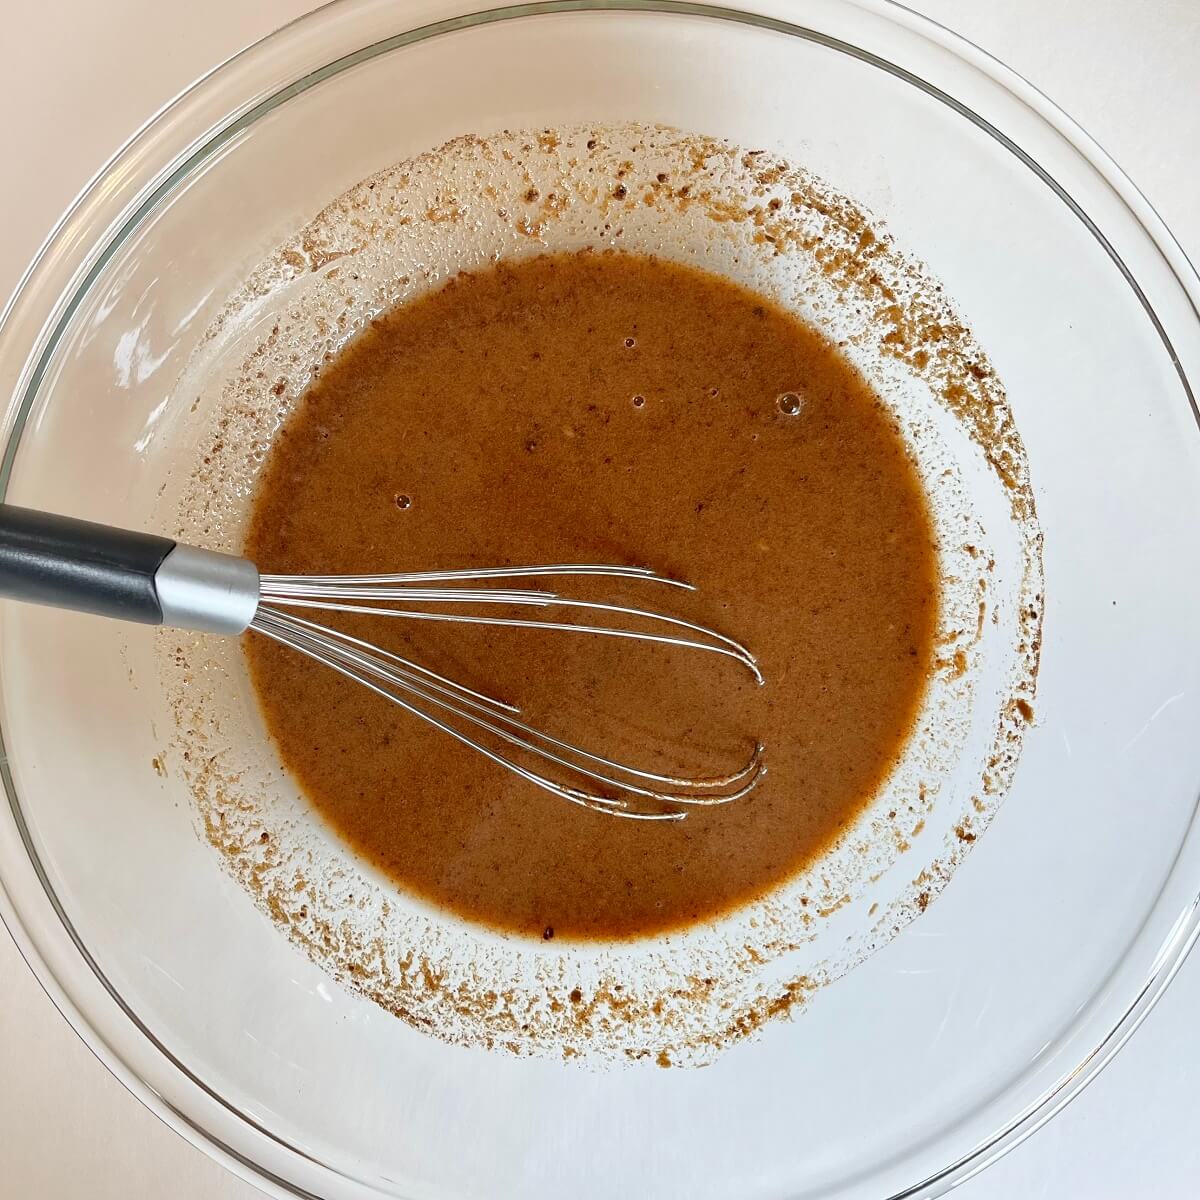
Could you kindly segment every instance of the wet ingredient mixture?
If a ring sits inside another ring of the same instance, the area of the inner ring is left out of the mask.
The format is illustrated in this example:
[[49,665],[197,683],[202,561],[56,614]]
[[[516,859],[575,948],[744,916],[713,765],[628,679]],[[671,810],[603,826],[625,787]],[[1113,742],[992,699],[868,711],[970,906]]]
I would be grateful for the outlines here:
[[757,655],[767,681],[761,689],[742,667],[718,656],[583,635],[341,616],[338,626],[473,687],[519,704],[530,724],[620,760],[678,773],[717,773],[741,764],[756,739],[765,743],[769,774],[748,798],[668,823],[628,822],[582,810],[545,793],[363,688],[265,639],[250,637],[245,647],[267,727],[314,807],[355,851],[417,896],[469,919],[539,938],[625,938],[687,926],[760,896],[819,856],[870,800],[895,762],[913,725],[930,668],[937,607],[937,555],[923,489],[890,413],[837,348],[763,297],[690,267],[630,255],[583,253],[543,257],[460,277],[379,319],[324,369],[274,443],[254,505],[246,551],[266,572],[356,573],[578,561],[644,564],[699,585],[696,594],[619,581],[569,584],[572,594],[658,608],[735,636]]

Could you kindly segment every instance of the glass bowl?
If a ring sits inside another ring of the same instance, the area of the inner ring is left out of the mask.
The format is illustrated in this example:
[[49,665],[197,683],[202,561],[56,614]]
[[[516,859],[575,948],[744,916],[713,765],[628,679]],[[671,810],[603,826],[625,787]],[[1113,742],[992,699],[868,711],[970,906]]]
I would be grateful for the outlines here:
[[576,1194],[874,1198],[941,1194],[1034,1130],[1095,1074],[1144,1017],[1196,936],[1200,838],[1193,826],[1200,769],[1200,643],[1191,600],[1200,581],[1200,439],[1191,381],[1200,374],[1200,282],[1154,213],[1099,149],[1033,89],[975,49],[901,8],[881,3],[759,1],[740,10],[685,3],[543,3],[474,11],[456,0],[343,0],[293,24],[213,72],[141,131],[83,194],[31,267],[0,328],[0,387],[7,398],[2,487],[9,501],[154,528],[188,453],[189,363],[258,262],[360,178],[461,134],[595,122],[656,121],[780,153],[866,206],[944,284],[1002,377],[1027,450],[1044,540],[1045,622],[1036,712],[1014,785],[989,830],[927,912],[787,1023],[776,1022],[705,1070],[596,1070],[451,1046],[421,1034],[330,978],[276,933],[198,836],[187,782],[159,758],[172,716],[155,667],[153,636],[47,611],[6,609],[0,629],[0,711],[8,808],[0,822],[3,917],[48,992],[100,1058],[158,1115],[228,1166],[279,1195],[446,1197]]

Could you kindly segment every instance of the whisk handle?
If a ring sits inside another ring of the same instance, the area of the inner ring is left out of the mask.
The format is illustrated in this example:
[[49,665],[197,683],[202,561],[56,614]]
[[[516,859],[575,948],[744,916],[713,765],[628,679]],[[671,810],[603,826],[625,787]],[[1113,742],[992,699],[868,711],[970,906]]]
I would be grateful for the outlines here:
[[0,506],[0,595],[19,600],[68,608],[142,623],[161,624],[163,611],[153,582],[159,567],[176,545],[170,539],[127,531],[10,505]]
[[0,503],[0,597],[85,612],[136,622],[234,634],[246,629],[258,606],[258,570],[247,560],[179,544],[170,539]]

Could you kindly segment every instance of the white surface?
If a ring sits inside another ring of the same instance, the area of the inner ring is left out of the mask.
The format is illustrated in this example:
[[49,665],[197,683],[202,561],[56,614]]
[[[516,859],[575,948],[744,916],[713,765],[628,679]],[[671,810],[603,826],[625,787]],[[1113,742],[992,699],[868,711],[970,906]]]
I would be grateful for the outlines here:
[[[304,4],[261,3],[248,13],[212,3],[201,13],[163,12],[140,0],[109,3],[101,18],[80,6],[73,29],[61,32],[68,15],[52,7],[22,14],[24,33],[9,44],[23,46],[0,83],[10,117],[0,132],[0,151],[8,165],[7,237],[0,251],[0,289],[7,291],[58,211],[131,128],[205,67],[303,8]],[[187,1199],[254,1195],[157,1123],[96,1064],[51,1008],[6,941],[0,949],[0,1101],[0,1195],[17,1196],[169,1194]],[[1174,147],[1196,145],[1198,118],[1191,75],[1200,59],[1200,14],[1182,5],[1158,7],[1153,29],[1116,4],[1077,6],[1089,25],[1077,25],[1067,4],[1049,17],[1026,0],[997,14],[974,2],[919,5],[990,48],[1044,88],[1087,126],[1140,183],[1193,253],[1200,247],[1200,194],[1191,164]],[[1200,1064],[1200,1037],[1189,1029],[1187,991],[1200,989],[1200,968],[1192,963],[1119,1061],[1058,1120],[959,1196],[1189,1196],[1200,1157],[1184,1124],[1191,1107],[1184,1087],[1190,1069]]]

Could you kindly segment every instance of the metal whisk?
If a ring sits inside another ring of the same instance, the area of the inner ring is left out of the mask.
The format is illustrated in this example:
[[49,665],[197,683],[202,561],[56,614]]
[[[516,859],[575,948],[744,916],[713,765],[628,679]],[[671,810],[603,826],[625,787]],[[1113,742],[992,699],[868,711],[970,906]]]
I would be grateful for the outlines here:
[[[627,579],[692,591],[691,586],[638,566],[573,564],[348,576],[261,575],[250,560],[176,543],[169,539],[0,504],[0,596],[144,623],[233,635],[252,630],[335,670],[555,796],[599,813],[636,820],[679,820],[693,807],[727,804],[749,794],[767,771],[759,744],[739,770],[722,776],[689,778],[658,773],[613,760],[545,733],[520,720],[518,708],[469,688],[397,654],[297,614],[292,610],[318,610],[409,620],[542,629],[651,642],[730,657],[763,682],[756,660],[743,645],[701,625],[646,609],[563,596],[551,590],[465,585],[496,581],[591,576]],[[548,617],[510,615],[515,608],[549,613]],[[586,614],[578,621],[553,619],[571,612]],[[648,628],[628,628],[631,620]]]

